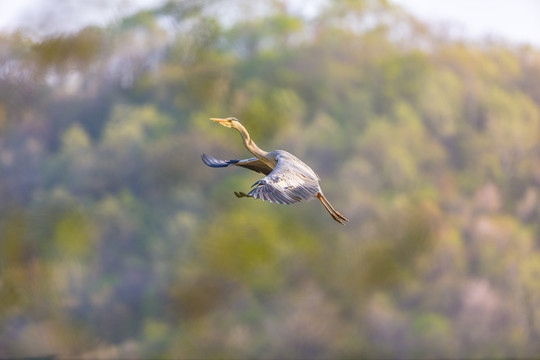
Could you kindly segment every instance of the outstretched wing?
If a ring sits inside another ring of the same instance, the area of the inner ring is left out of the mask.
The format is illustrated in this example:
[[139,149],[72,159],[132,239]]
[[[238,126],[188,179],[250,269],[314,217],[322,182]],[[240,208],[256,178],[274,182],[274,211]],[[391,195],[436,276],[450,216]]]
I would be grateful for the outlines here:
[[290,204],[314,198],[320,192],[319,179],[312,169],[291,154],[280,151],[278,155],[278,163],[274,170],[268,175],[254,184],[255,188],[246,195],[248,196],[263,200],[281,204]]
[[203,162],[208,166],[216,168],[223,167],[236,166],[240,166],[256,172],[262,173],[266,175],[270,174],[274,170],[257,158],[253,158],[241,160],[222,160],[203,154],[201,157]]

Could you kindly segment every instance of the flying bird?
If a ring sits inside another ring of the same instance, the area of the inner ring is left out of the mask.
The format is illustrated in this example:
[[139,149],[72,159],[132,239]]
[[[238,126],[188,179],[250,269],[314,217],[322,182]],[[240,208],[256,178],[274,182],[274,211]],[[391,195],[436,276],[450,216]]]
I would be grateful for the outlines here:
[[267,175],[253,184],[252,189],[248,194],[241,192],[234,192],[238,198],[250,197],[281,204],[293,204],[304,200],[319,199],[334,220],[344,225],[344,221],[350,221],[335,209],[325,197],[319,184],[320,178],[308,165],[290,153],[282,150],[268,152],[261,149],[254,143],[245,127],[234,117],[224,119],[216,118],[209,119],[226,127],[236,129],[242,137],[245,147],[256,157],[242,160],[220,160],[204,154],[201,156],[204,163],[208,166],[216,168],[234,166],[239,166]]

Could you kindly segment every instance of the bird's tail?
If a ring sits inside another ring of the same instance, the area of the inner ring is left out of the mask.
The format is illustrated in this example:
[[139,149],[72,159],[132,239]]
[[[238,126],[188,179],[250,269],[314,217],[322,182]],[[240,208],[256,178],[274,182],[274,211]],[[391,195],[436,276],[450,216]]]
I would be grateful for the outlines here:
[[340,213],[334,208],[333,207],[321,191],[317,195],[317,197],[321,202],[330,215],[332,216],[334,220],[342,224],[343,225],[345,225],[343,221],[342,220],[349,222],[350,222],[347,218]]

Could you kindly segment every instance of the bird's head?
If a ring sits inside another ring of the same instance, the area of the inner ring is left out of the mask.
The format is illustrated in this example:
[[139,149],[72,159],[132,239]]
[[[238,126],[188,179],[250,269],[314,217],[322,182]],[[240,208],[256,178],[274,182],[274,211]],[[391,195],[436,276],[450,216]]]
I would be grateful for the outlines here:
[[235,125],[239,124],[239,122],[236,118],[232,117],[230,117],[225,119],[217,118],[210,118],[210,120],[220,123],[220,124],[229,128],[233,128],[237,127]]

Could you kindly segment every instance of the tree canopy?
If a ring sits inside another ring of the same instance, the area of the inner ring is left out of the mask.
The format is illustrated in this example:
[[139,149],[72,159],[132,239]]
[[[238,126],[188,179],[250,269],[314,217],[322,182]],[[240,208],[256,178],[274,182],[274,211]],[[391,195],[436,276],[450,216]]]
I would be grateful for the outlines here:
[[[496,41],[469,42],[452,39],[426,26],[386,0],[327,0],[313,16],[293,12],[285,1],[234,1],[177,1],[129,16],[107,27],[88,27],[78,32],[37,39],[21,32],[0,35],[0,357],[55,355],[86,358],[422,358],[527,358],[540,352],[540,84],[540,50]],[[352,222],[341,228],[316,202],[285,206],[235,197],[232,191],[245,191],[259,176],[241,169],[209,169],[199,160],[202,152],[229,159],[250,157],[236,134],[207,120],[230,115],[242,120],[261,149],[286,149],[307,162],[321,176],[326,195]]]

